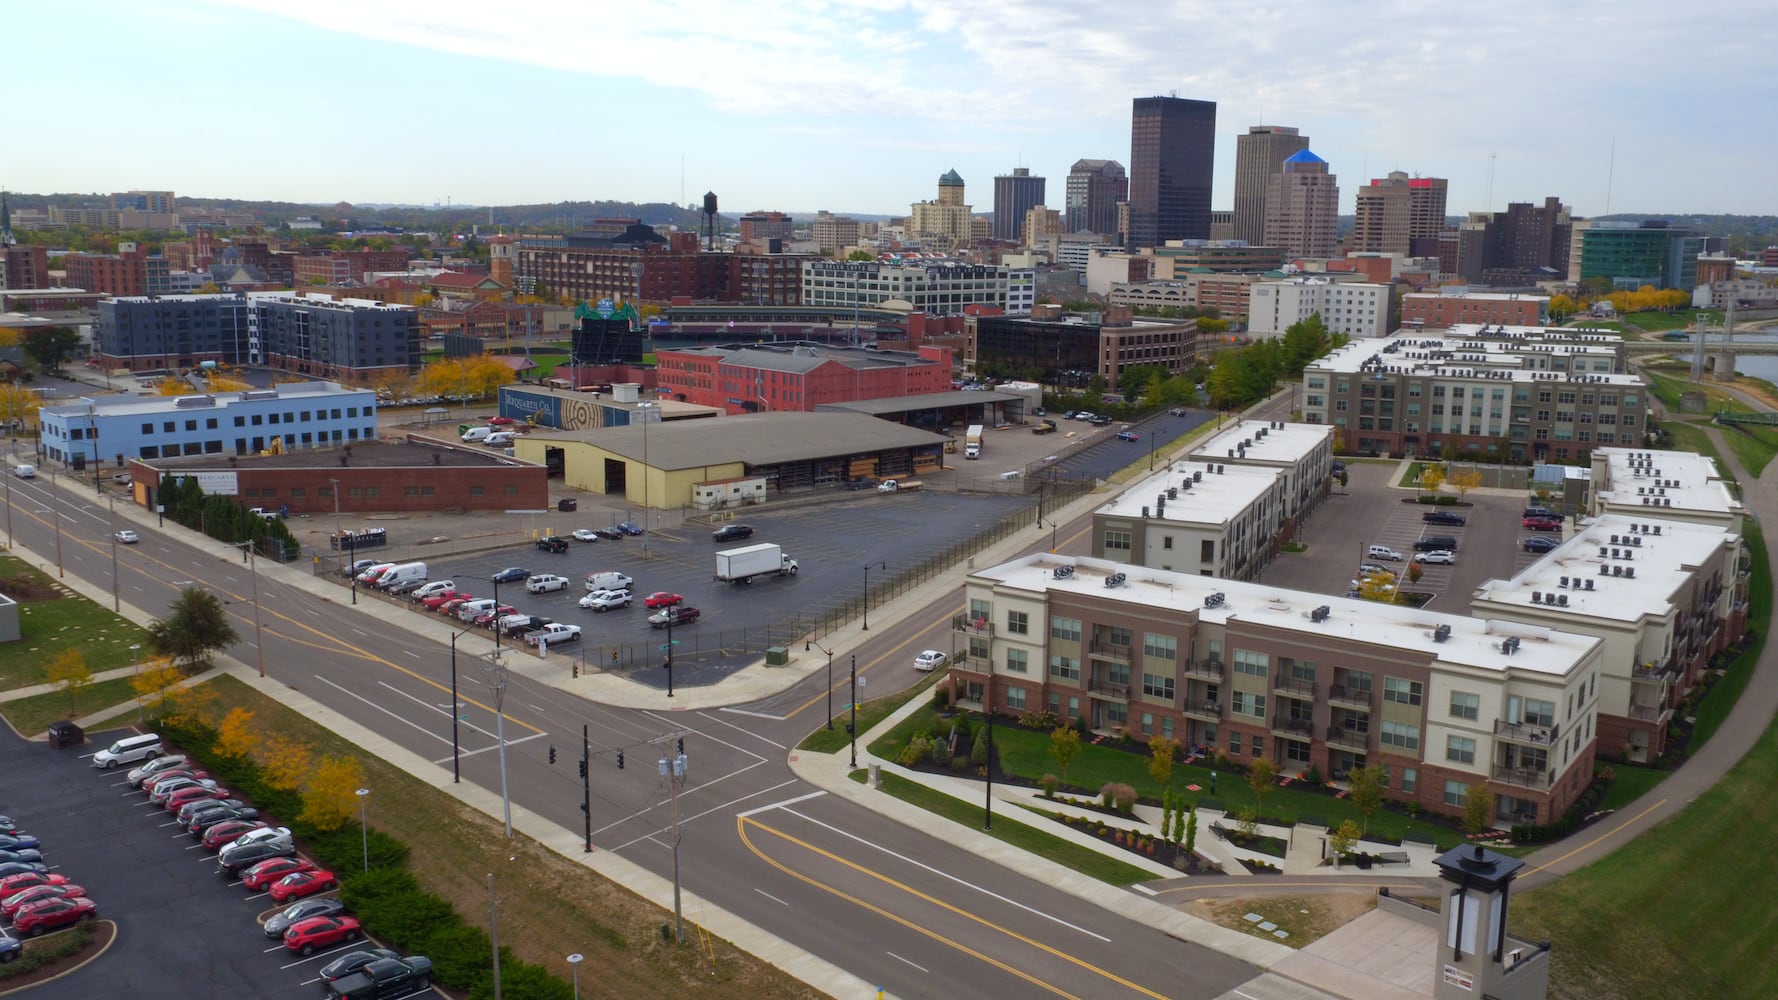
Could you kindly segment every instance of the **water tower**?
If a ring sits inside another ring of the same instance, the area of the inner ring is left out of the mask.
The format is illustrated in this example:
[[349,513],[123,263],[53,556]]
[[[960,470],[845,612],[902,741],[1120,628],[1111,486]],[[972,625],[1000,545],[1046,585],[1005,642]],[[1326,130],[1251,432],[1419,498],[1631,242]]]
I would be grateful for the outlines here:
[[716,230],[716,221],[718,213],[718,196],[712,192],[708,192],[703,196],[702,209],[706,239],[706,250],[713,250],[714,234]]

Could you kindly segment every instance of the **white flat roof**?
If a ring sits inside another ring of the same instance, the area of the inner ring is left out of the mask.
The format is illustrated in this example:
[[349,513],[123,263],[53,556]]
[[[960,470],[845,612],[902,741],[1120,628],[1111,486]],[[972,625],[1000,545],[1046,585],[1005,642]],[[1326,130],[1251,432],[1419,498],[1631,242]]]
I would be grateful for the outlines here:
[[1330,440],[1334,430],[1333,426],[1298,423],[1243,420],[1225,428],[1203,442],[1190,455],[1197,461],[1229,462],[1228,451],[1234,448],[1239,456],[1238,444],[1246,443],[1245,460],[1249,462],[1280,464],[1296,463]]
[[[1433,612],[1382,603],[1289,590],[1264,584],[1211,578],[1084,557],[1039,553],[972,573],[970,577],[1036,593],[1062,593],[1141,606],[1196,610],[1202,623],[1225,624],[1236,619],[1310,636],[1332,636],[1417,652],[1447,664],[1497,671],[1513,668],[1562,677],[1571,672],[1601,640],[1593,636],[1564,632],[1528,624]],[[1502,638],[1517,635],[1521,645],[1509,658],[1499,650]],[[1331,610],[1327,621],[1312,622],[1311,611],[1324,605]],[[1433,636],[1438,625],[1450,625],[1449,639],[1439,643]],[[1122,586],[1106,588],[1107,577],[1121,573],[1126,578]],[[1055,568],[1072,567],[1074,572],[1065,579],[1054,579]],[[1219,607],[1205,607],[1205,599],[1216,593],[1223,596]]]
[[1653,507],[1653,501],[1664,501],[1662,507],[1726,514],[1745,514],[1745,508],[1730,492],[1712,458],[1691,452],[1610,448],[1601,448],[1594,452],[1594,460],[1603,459],[1607,462],[1607,482],[1594,481],[1593,488],[1597,502],[1610,505],[1633,517],[1638,509]]
[[1551,296],[1545,295],[1522,293],[1480,292],[1447,292],[1434,291],[1430,292],[1408,292],[1403,297],[1461,299],[1507,301],[1530,300],[1547,302]]
[[[1222,525],[1249,508],[1279,481],[1281,473],[1271,468],[1224,463],[1221,474],[1204,470],[1199,462],[1179,462],[1174,470],[1163,470],[1135,483],[1116,498],[1097,509],[1096,514],[1141,519],[1144,506],[1149,509],[1150,519],[1177,524]],[[1177,499],[1167,499],[1163,515],[1157,498],[1170,487],[1178,489]],[[1182,486],[1185,479],[1194,479],[1190,488]],[[1196,473],[1202,473],[1201,479],[1194,478]]]
[[1464,377],[1509,379],[1513,381],[1591,382],[1625,386],[1642,385],[1640,377],[1626,373],[1546,371],[1531,367],[1528,359],[1539,354],[1616,360],[1622,339],[1614,335],[1555,331],[1559,337],[1545,341],[1542,327],[1486,327],[1464,323],[1442,334],[1401,330],[1387,337],[1353,341],[1309,365],[1310,372],[1357,373],[1375,364],[1390,372],[1402,372],[1428,377]]
[[[224,408],[242,402],[265,402],[311,400],[320,397],[369,397],[368,401],[375,401],[374,391],[367,388],[344,387],[334,382],[305,381],[278,384],[266,389],[171,396],[128,396],[124,395],[81,397],[79,402],[61,404],[42,408],[45,414],[70,416],[85,415],[90,408],[98,416],[114,416],[128,414],[173,412],[211,408]],[[209,397],[213,402],[209,407],[195,405],[191,402],[180,404],[180,400],[197,400]]]
[[1722,527],[1694,522],[1663,520],[1613,514],[1586,521],[1578,533],[1510,579],[1488,579],[1474,591],[1474,599],[1545,609],[1591,617],[1633,622],[1647,616],[1663,617],[1672,606],[1671,596],[1687,581],[1703,556],[1727,540],[1732,544],[1737,536]]

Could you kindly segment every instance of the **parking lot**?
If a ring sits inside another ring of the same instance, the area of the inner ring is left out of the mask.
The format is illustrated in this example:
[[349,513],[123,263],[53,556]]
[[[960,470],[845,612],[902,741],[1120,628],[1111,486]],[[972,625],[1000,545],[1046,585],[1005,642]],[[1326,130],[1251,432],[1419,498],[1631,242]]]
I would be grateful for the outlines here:
[[218,876],[213,855],[125,781],[127,766],[104,772],[90,767],[90,756],[123,733],[91,734],[87,746],[63,751],[22,740],[9,731],[0,737],[0,772],[7,776],[0,810],[42,841],[45,864],[84,888],[99,905],[99,918],[117,923],[117,939],[103,955],[83,969],[34,988],[31,995],[52,1000],[88,1000],[99,997],[181,1000],[195,996],[275,998],[318,996],[322,991],[316,971],[345,951],[368,946],[362,942],[298,958],[264,935],[257,919],[279,908],[264,893],[252,893]]
[[[1397,463],[1350,462],[1348,487],[1325,499],[1297,539],[1310,546],[1305,553],[1278,555],[1262,573],[1261,580],[1311,592],[1342,595],[1350,590],[1359,562],[1371,561],[1365,551],[1373,543],[1391,547],[1405,556],[1401,563],[1386,563],[1406,589],[1435,595],[1427,607],[1447,613],[1466,613],[1473,589],[1486,579],[1510,576],[1541,556],[1523,551],[1523,538],[1536,533],[1559,539],[1556,532],[1526,532],[1520,525],[1525,502],[1518,496],[1470,495],[1467,506],[1434,508],[1410,502],[1415,493],[1389,488],[1400,467]],[[1405,583],[1416,540],[1432,535],[1448,535],[1457,538],[1456,562],[1451,565],[1422,565],[1423,576],[1418,583]],[[1467,518],[1464,526],[1425,524],[1421,517],[1431,509],[1451,510]]]

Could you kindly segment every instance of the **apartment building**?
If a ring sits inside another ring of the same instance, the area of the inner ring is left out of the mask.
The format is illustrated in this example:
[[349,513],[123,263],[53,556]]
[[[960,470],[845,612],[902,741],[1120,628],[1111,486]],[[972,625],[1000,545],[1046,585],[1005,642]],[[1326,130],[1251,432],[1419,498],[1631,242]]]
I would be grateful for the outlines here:
[[1548,297],[1528,294],[1463,292],[1451,294],[1410,292],[1402,296],[1400,322],[1403,327],[1441,329],[1465,324],[1528,327],[1538,326],[1548,321]]
[[1394,305],[1392,284],[1351,281],[1328,275],[1291,277],[1254,283],[1250,285],[1247,315],[1249,336],[1258,338],[1282,336],[1291,325],[1318,314],[1328,332],[1343,334],[1351,338],[1378,338],[1386,336],[1394,327],[1393,318]]
[[1714,525],[1738,535],[1749,512],[1738,495],[1739,487],[1726,480],[1711,457],[1689,452],[1644,449],[1600,448],[1592,453],[1588,513],[1595,516],[1655,517]]
[[1064,314],[1058,306],[1048,304],[1035,307],[1030,316],[977,316],[966,330],[965,360],[977,371],[1009,373],[1050,382],[1062,381],[1084,385],[1093,374],[1104,376],[1109,391],[1118,392],[1121,374],[1129,367],[1159,365],[1172,374],[1185,370],[1196,360],[1198,335],[1196,320],[1155,320],[1133,317],[1128,307],[1108,307],[1097,321],[1078,314]]
[[1542,462],[1585,463],[1596,446],[1639,446],[1645,426],[1645,389],[1640,377],[1624,373],[1621,337],[1557,329],[1457,327],[1444,337],[1403,334],[1382,341],[1351,342],[1305,368],[1302,421],[1337,427],[1347,449],[1361,453],[1437,455],[1447,451],[1467,451]]
[[1253,580],[1277,552],[1286,486],[1278,470],[1222,463],[1193,461],[1169,463],[1169,467],[1140,481],[1093,512],[1092,553],[1097,558],[1196,575],[1239,580]]
[[966,581],[965,610],[953,619],[953,681],[964,706],[1012,714],[1048,710],[1098,729],[1172,738],[1244,764],[1265,756],[1291,775],[1313,768],[1337,781],[1359,766],[1383,765],[1388,795],[1458,816],[1472,786],[1494,794],[1497,822],[1546,822],[1561,815],[1591,780],[1604,649],[1601,639],[1555,627],[1447,614],[1090,558],[1041,553],[970,573]]
[[1153,258],[1155,280],[1185,280],[1190,274],[1206,272],[1227,273],[1261,273],[1279,270],[1286,260],[1283,249],[1274,246],[1254,245],[1233,241],[1171,241],[1165,245],[1144,249],[1142,253]]
[[825,210],[820,210],[811,224],[811,236],[818,250],[836,256],[843,256],[846,249],[857,246],[861,237],[861,228],[858,220],[843,216],[836,216]]
[[1028,313],[1034,300],[1035,278],[1033,271],[940,258],[927,260],[840,261],[820,259],[804,260],[801,266],[801,302],[808,306],[828,308],[852,307],[881,308],[895,300],[904,303],[914,311],[935,315],[958,315],[973,305],[1003,310],[1009,314]]
[[1305,512],[1323,499],[1332,470],[1334,435],[1331,427],[1298,422],[1241,420],[1229,424],[1202,442],[1188,457],[1194,462],[1211,462],[1274,470],[1282,477],[1284,490],[1281,514],[1283,527],[1290,530]]
[[1355,225],[1349,246],[1352,252],[1410,254],[1416,239],[1435,239],[1444,228],[1448,180],[1443,178],[1411,177],[1404,171],[1393,171],[1385,178],[1372,179],[1369,185],[1358,188],[1355,206]]

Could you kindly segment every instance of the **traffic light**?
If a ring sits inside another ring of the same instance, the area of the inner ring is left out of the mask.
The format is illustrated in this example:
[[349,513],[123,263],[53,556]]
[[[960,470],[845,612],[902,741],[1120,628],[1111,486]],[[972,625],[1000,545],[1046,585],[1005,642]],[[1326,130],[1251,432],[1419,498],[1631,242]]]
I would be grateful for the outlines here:
[[685,738],[681,737],[677,739],[676,750],[677,754],[683,756],[685,752],[684,739]]
[[621,749],[617,751],[616,759],[617,769],[623,769],[625,764],[624,753]]
[[579,665],[578,662],[571,662],[571,668],[572,672],[571,676],[574,678],[578,678],[578,669]]
[[555,747],[552,744],[548,749],[548,763],[553,766],[556,761],[557,756]]
[[578,762],[578,776],[584,778],[587,776],[587,766],[586,761],[583,759]]

